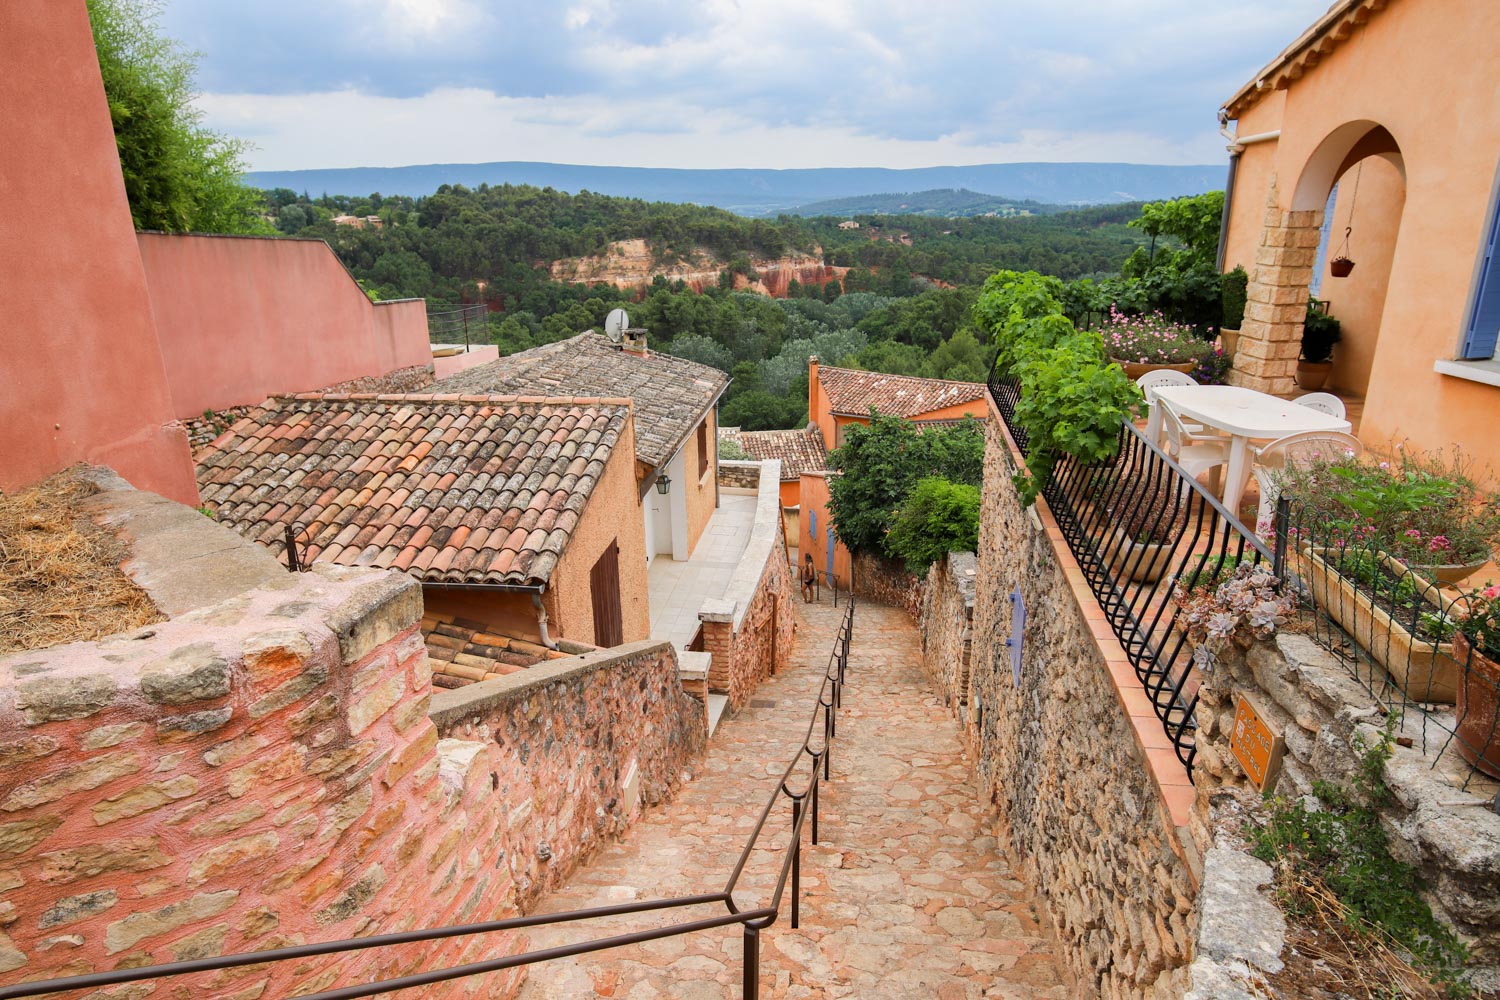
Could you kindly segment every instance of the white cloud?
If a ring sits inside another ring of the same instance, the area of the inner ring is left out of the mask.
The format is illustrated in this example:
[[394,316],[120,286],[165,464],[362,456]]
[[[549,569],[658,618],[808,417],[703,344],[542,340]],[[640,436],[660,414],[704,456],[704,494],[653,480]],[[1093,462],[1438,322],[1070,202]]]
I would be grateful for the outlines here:
[[1096,160],[1183,164],[1213,162],[1222,156],[1222,141],[1211,126],[1186,142],[1168,142],[1146,133],[1116,130],[1089,132],[1058,129],[1027,129],[1005,142],[988,141],[962,130],[925,140],[880,138],[845,126],[775,125],[677,96],[602,102],[592,97],[510,98],[477,89],[443,89],[415,98],[383,98],[351,90],[287,96],[212,94],[199,99],[211,125],[250,138],[258,147],[249,159],[256,170],[510,160],[529,160],[654,167],[772,167],[964,165],[995,162]]

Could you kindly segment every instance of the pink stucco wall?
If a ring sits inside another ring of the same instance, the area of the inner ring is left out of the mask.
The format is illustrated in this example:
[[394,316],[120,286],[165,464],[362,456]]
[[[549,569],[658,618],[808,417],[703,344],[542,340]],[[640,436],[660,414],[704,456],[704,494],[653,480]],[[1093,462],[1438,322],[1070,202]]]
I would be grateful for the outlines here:
[[498,347],[494,345],[475,346],[469,352],[445,357],[433,357],[432,362],[434,369],[434,378],[440,380],[468,369],[497,360],[499,356]]
[[314,390],[343,381],[431,363],[424,303],[418,299],[372,304],[327,245],[319,240],[139,233],[138,241],[176,415],[185,419],[209,410],[260,402],[271,394]]
[[6,112],[0,119],[0,365],[0,490],[16,489],[78,461],[110,465],[137,486],[195,505],[197,494],[186,434],[173,420],[172,398],[156,335],[83,0],[10,0],[0,5],[0,79],[4,85]]

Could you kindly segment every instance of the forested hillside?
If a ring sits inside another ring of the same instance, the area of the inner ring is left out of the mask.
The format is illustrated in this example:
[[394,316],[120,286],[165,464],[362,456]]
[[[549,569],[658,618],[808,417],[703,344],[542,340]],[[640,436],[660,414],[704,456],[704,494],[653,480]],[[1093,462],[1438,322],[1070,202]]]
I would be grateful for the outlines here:
[[963,189],[935,189],[923,191],[895,193],[878,193],[816,201],[788,210],[787,214],[803,216],[915,215],[925,215],[949,218],[969,217],[990,214],[1002,217],[1031,214],[1048,214],[1070,210],[1070,206],[1043,203],[1038,201],[1009,198]]
[[[325,238],[372,296],[427,298],[432,309],[464,302],[488,304],[490,337],[508,354],[600,326],[610,308],[626,304],[634,324],[649,329],[651,346],[721,368],[734,376],[722,420],[751,429],[794,426],[806,419],[807,357],[816,353],[825,363],[931,377],[984,380],[993,351],[972,329],[970,314],[978,285],[997,268],[1035,270],[1067,278],[1114,273],[1145,237],[1124,224],[1140,212],[1136,204],[1013,218],[860,217],[860,229],[840,229],[838,217],[752,219],[711,208],[509,186],[443,189],[428,197],[309,198],[284,188],[267,193],[267,216],[283,234]],[[659,275],[631,289],[553,281],[548,266],[555,260],[609,253],[613,243],[646,239],[651,262],[665,271],[685,259],[717,261],[720,276],[701,293]],[[836,277],[820,285],[791,283],[784,299],[735,290],[755,277],[756,262],[819,252]],[[381,225],[335,225],[334,216],[377,217]]]

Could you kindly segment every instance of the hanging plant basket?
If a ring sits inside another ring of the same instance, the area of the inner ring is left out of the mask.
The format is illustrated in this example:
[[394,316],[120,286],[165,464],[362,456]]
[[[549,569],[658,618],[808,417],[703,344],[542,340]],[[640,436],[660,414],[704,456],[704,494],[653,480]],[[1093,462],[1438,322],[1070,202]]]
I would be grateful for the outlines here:
[[1338,256],[1329,261],[1329,269],[1332,276],[1338,278],[1343,278],[1348,276],[1352,271],[1355,265],[1354,261],[1345,256]]

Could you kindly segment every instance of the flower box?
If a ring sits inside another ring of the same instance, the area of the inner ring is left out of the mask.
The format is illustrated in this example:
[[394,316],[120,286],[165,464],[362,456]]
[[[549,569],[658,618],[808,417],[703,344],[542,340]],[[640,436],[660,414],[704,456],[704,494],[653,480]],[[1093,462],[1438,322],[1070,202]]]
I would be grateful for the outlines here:
[[1161,370],[1167,370],[1185,373],[1192,373],[1198,365],[1197,361],[1174,364],[1144,363],[1130,362],[1117,359],[1112,359],[1121,366],[1128,378],[1135,380],[1150,372]]
[[[1325,557],[1335,550],[1325,547],[1300,546],[1291,553],[1294,569],[1308,584],[1318,605],[1363,647],[1407,697],[1418,702],[1450,704],[1456,700],[1462,669],[1451,642],[1433,643],[1413,635],[1353,581],[1339,572]],[[1397,577],[1410,572],[1405,566],[1383,553],[1375,553],[1378,562]],[[1419,592],[1431,602],[1431,586],[1413,574]]]

